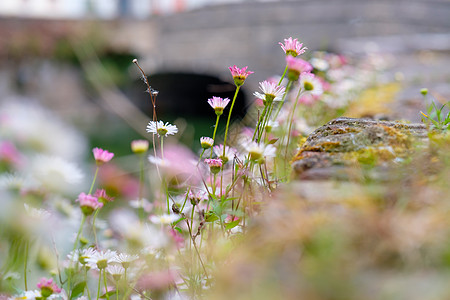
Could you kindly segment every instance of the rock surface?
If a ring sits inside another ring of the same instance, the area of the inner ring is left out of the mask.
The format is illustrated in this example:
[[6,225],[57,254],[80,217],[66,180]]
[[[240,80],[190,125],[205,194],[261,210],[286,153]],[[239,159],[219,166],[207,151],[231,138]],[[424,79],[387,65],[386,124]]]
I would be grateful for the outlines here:
[[314,131],[306,140],[293,160],[294,178],[304,180],[326,180],[330,179],[343,180],[350,180],[362,175],[360,170],[370,169],[371,178],[377,180],[389,180],[388,171],[393,168],[411,155],[418,143],[423,143],[427,138],[427,131],[424,124],[410,124],[386,121],[380,121],[369,119],[357,119],[341,117],[330,122]]

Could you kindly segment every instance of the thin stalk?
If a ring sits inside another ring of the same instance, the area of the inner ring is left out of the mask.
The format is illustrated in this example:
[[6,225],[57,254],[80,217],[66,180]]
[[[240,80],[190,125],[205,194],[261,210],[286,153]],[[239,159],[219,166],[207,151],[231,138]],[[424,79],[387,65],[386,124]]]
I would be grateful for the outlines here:
[[103,276],[104,280],[105,292],[107,293],[105,293],[107,300],[109,300],[108,288],[107,283],[106,272],[106,268],[103,272]]
[[265,118],[267,111],[267,107],[271,105],[269,104],[270,105],[265,105],[263,111],[259,117],[258,121],[256,125],[255,130],[252,137],[252,141],[254,140],[257,134],[258,134],[259,137],[259,131],[263,129],[260,129],[261,123]]
[[99,209],[96,209],[96,210],[93,217],[92,227],[94,236],[95,244],[97,248],[98,245],[97,237],[95,223],[96,222],[96,218],[99,212]]
[[[203,149],[200,156],[199,157],[199,161],[198,159],[197,166],[198,166],[201,161],[201,160],[206,149]],[[212,147],[211,149],[211,156],[212,154]]]
[[286,74],[288,69],[288,65],[286,63],[286,66],[284,72],[281,77],[279,82],[278,85],[281,85],[282,81],[284,78]]
[[89,191],[88,194],[91,194],[93,190],[94,186],[98,173],[99,169],[99,165],[98,167],[97,165],[94,177]]
[[119,298],[119,289],[118,280],[116,280],[116,300],[120,299]]
[[87,282],[88,284],[87,270],[88,272],[86,265],[84,267],[84,276],[86,284],[85,288],[87,291],[88,299],[91,300],[91,298],[89,288]]
[[283,105],[285,101],[285,99],[291,88],[293,84],[293,81],[290,80],[286,86],[285,93],[283,96],[282,100],[280,101],[280,105],[278,107],[273,119],[276,120],[277,117],[281,110],[281,108]]
[[[75,240],[73,248],[72,253],[75,253],[78,243],[81,232],[86,219],[86,216],[83,214],[79,229]],[[71,289],[71,280],[72,274],[73,272],[71,268],[72,266],[73,260],[71,260],[69,268],[69,273],[67,281],[67,288],[69,292],[69,297],[70,299]]]
[[29,247],[29,243],[28,239],[25,243],[25,250],[24,267],[24,286],[26,291],[28,290],[27,285],[27,265],[28,261]]
[[100,269],[99,272],[99,279],[98,284],[97,297],[96,299],[98,300],[100,296],[101,281],[102,275],[102,269]]
[[224,140],[223,147],[223,157],[225,157],[225,153],[227,137],[229,128],[229,125],[233,108],[240,88],[240,86],[237,86],[236,89],[232,102],[228,116],[226,127]]
[[143,222],[144,217],[143,198],[144,177],[144,154],[140,154],[140,168],[139,187],[139,217],[141,222]]
[[300,88],[298,93],[296,97],[294,102],[294,106],[291,112],[290,118],[288,120],[289,124],[288,131],[287,140],[284,157],[286,158],[284,160],[285,168],[286,171],[286,164],[288,148],[289,147],[291,130],[292,125],[296,108],[298,101],[299,98],[302,93],[302,89]]
[[220,115],[217,115],[216,122],[213,133],[213,146],[211,148],[210,158],[212,158],[213,148],[213,147],[215,143],[215,138],[218,126]]

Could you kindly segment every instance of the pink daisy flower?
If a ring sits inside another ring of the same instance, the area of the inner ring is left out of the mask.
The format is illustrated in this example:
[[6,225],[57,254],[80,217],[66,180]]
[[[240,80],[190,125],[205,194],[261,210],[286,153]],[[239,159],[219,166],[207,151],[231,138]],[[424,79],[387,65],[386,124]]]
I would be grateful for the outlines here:
[[87,216],[92,214],[96,209],[103,207],[103,203],[99,202],[97,197],[90,195],[91,194],[80,193],[76,201],[80,203],[80,207],[83,213],[83,214]]
[[61,291],[61,289],[54,283],[52,278],[49,279],[45,278],[41,278],[38,284],[37,285],[38,288],[41,289],[41,295],[45,298],[49,297],[50,295],[60,293]]
[[149,146],[149,142],[146,140],[133,140],[131,143],[131,149],[133,153],[138,153],[136,154],[144,153],[148,150]]
[[200,140],[201,146],[203,149],[207,149],[211,148],[214,144],[214,140],[212,138],[208,137],[201,137]]
[[114,153],[112,153],[106,150],[104,150],[102,149],[97,147],[92,150],[93,152],[94,157],[96,161],[97,165],[101,165],[104,163],[108,162],[114,157]]
[[223,164],[221,159],[205,159],[205,161],[208,165],[210,168],[211,173],[216,174],[219,172]]
[[97,197],[100,202],[104,204],[114,201],[114,197],[108,196],[105,190],[103,189],[97,189],[94,194],[94,197]]
[[248,75],[255,73],[251,71],[247,71],[248,66],[245,67],[241,69],[235,65],[231,67],[229,67],[229,69],[232,75],[236,86],[238,87],[243,85]]
[[307,47],[303,47],[303,43],[301,43],[296,39],[292,39],[292,37],[287,38],[289,39],[284,39],[284,44],[280,42],[279,43],[279,44],[286,54],[287,55],[295,57],[302,54],[306,51]]
[[213,96],[212,98],[208,99],[208,102],[210,105],[215,111],[216,115],[219,116],[224,113],[223,112],[224,108],[227,106],[230,101],[230,99],[226,98],[223,99],[223,98]]
[[313,68],[311,64],[305,60],[288,55],[287,57],[286,55],[286,61],[288,69],[288,79],[292,81],[297,81],[301,73],[308,72],[312,71]]

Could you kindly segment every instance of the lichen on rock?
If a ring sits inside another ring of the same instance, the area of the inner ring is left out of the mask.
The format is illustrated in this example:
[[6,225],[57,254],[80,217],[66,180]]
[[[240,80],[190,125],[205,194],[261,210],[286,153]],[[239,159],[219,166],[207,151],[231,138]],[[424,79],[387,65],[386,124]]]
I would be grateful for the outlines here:
[[306,140],[294,158],[292,165],[296,178],[303,179],[325,179],[329,178],[342,179],[347,179],[349,167],[375,167],[379,170],[389,167],[408,157],[416,148],[416,142],[422,141],[427,138],[426,127],[422,124],[409,124],[396,122],[346,118],[341,117],[332,121],[314,131]]

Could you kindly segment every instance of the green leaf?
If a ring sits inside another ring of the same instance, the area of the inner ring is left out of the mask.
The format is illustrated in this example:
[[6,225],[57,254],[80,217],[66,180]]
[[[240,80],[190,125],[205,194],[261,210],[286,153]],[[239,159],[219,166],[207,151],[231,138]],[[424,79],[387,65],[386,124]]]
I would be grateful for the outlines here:
[[182,229],[178,227],[174,227],[174,229],[180,233],[182,233]]
[[269,140],[268,144],[273,144],[277,142],[278,140],[278,138],[274,138],[274,139]]
[[226,223],[225,229],[228,230],[229,230],[235,227],[239,224],[240,220],[236,220],[229,223]]
[[208,222],[213,222],[219,219],[220,218],[216,215],[217,214],[211,211],[210,211],[206,213],[205,214],[205,221]]
[[86,286],[86,282],[84,281],[75,285],[73,289],[71,294],[70,299],[76,298],[81,295],[84,291]]
[[180,219],[172,223],[173,226],[177,225],[178,223],[186,219],[187,218],[180,218]]
[[111,290],[113,291],[110,291],[100,296],[99,298],[106,298],[106,296],[107,294],[109,298],[110,297],[114,295],[115,295],[116,291],[115,290]]

